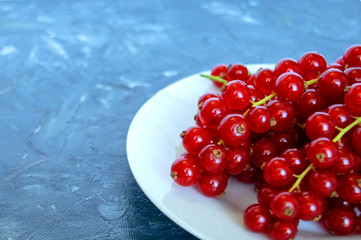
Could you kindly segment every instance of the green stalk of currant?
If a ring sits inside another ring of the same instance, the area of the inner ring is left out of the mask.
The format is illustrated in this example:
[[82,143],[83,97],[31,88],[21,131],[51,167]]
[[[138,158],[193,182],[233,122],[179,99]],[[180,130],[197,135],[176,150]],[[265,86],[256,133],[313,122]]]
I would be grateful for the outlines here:
[[[342,137],[349,131],[354,127],[359,124],[361,124],[361,117],[355,117],[355,121],[354,121],[346,127],[344,128],[336,128],[341,131],[334,137],[332,141],[340,143]],[[314,169],[314,167],[312,163],[299,175],[294,175],[297,179],[295,183],[293,185],[289,190],[289,192],[291,192],[295,190],[297,188],[300,192],[300,188],[299,186],[303,179],[309,172],[312,169]]]

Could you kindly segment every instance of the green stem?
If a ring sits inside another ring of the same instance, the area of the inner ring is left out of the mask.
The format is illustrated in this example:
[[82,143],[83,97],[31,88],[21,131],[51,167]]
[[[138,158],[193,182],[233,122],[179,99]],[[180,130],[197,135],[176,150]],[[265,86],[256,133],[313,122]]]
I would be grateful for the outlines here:
[[222,83],[223,85],[227,85],[228,81],[220,77],[210,75],[206,75],[202,74],[199,76],[207,78],[213,81]]
[[305,82],[307,86],[313,85],[314,84],[318,82],[318,77],[317,79],[313,79]]
[[276,96],[276,93],[274,92],[272,93],[266,97],[261,100],[256,102],[252,104],[252,108],[253,107],[265,104],[265,103],[271,99]]
[[296,182],[293,185],[289,190],[289,192],[292,192],[295,188],[299,189],[299,186],[301,182],[303,179],[312,168],[313,170],[313,165],[312,163],[299,175],[295,175],[297,178]]
[[346,127],[341,130],[338,134],[332,141],[335,142],[339,142],[344,134],[345,134],[355,126],[356,126],[356,125],[361,123],[361,117],[357,117],[355,121],[350,124]]

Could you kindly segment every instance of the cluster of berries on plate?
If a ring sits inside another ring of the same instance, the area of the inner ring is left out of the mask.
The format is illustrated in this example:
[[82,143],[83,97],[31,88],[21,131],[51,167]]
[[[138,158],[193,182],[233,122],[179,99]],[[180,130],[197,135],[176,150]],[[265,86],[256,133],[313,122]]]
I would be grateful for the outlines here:
[[209,75],[201,75],[210,79],[221,90],[217,93],[206,93],[198,98],[198,110],[194,124],[180,134],[185,152],[173,162],[170,170],[172,179],[181,186],[197,186],[201,193],[209,197],[220,197],[225,194],[229,178],[233,177],[244,183],[254,183],[258,202],[248,207],[244,213],[244,223],[249,230],[270,235],[270,239],[287,240],[295,238],[299,220],[320,222],[331,234],[339,235],[360,234],[361,230],[361,51],[361,45],[351,45],[333,64],[328,64],[323,56],[316,52],[305,52],[297,61],[290,58],[281,59],[273,69],[262,68],[251,74],[245,65],[237,63],[228,66],[221,64],[214,67]]

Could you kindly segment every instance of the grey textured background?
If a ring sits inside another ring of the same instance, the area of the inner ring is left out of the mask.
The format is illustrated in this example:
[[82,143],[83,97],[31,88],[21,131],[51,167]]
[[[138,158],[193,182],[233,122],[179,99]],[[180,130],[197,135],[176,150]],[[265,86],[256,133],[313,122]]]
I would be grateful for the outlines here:
[[350,44],[361,43],[361,0],[340,0],[318,1],[311,0],[271,1],[252,0],[246,1],[227,0],[195,1],[188,0],[88,1],[82,0],[48,1],[8,1],[0,0],[0,239],[14,240],[27,239],[193,239],[191,235],[180,228],[163,215],[146,197],[136,183],[128,166],[125,148],[127,131],[132,118],[143,103],[159,90],[177,80],[200,71],[209,69],[218,63],[274,63],[284,57],[298,58],[305,51],[314,50],[322,53],[329,62],[334,61]]

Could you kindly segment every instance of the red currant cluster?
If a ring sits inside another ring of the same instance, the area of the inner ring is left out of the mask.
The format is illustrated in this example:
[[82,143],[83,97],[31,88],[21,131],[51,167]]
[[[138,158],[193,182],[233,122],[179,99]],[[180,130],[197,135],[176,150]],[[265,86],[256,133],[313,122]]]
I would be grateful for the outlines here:
[[244,213],[244,223],[251,231],[265,233],[275,240],[292,239],[296,234],[299,221],[320,221],[329,232],[338,235],[345,235],[361,232],[361,49],[361,45],[352,45],[333,63],[328,65],[324,57],[317,52],[306,52],[296,61],[290,58],[284,58],[277,63],[274,69],[261,68],[256,73],[249,73],[247,68],[242,64],[218,65],[213,68],[210,75],[201,75],[212,80],[220,89],[219,94],[207,93],[200,97],[198,103],[199,110],[195,117],[195,124],[180,134],[185,151],[171,166],[171,177],[181,186],[197,185],[202,194],[211,197],[224,195],[231,175],[243,183],[255,183],[258,203],[249,206]]

